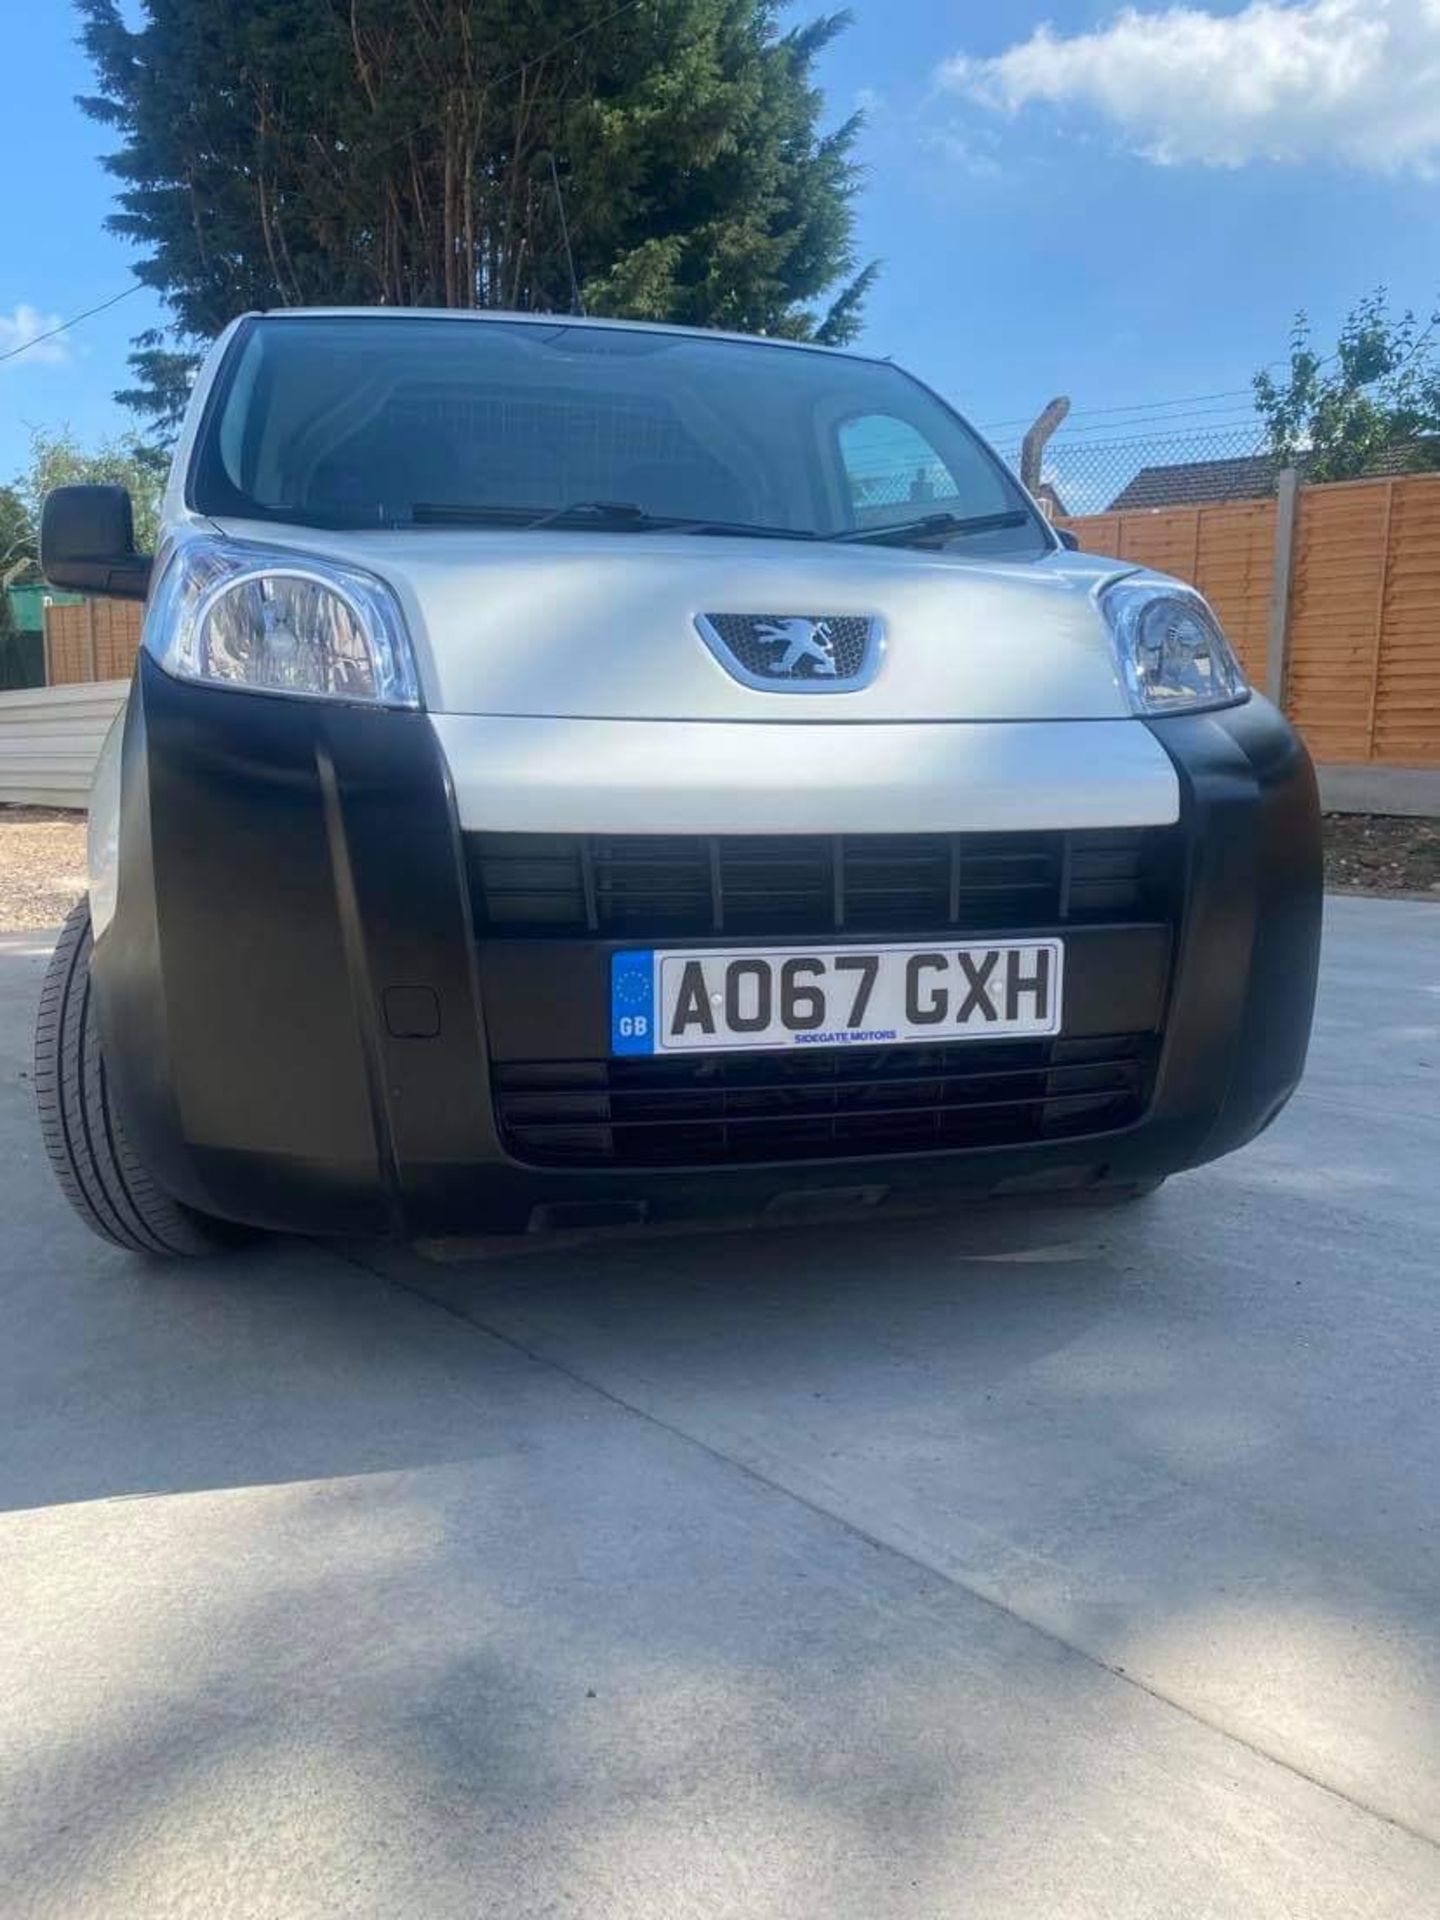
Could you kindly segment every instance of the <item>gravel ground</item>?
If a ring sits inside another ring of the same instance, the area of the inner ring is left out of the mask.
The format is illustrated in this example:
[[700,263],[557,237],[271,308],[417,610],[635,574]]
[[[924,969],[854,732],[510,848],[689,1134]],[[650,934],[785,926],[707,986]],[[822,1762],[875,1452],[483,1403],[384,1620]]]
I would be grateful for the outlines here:
[[1440,899],[1440,821],[1386,816],[1352,814],[1326,816],[1326,885],[1329,890]]
[[85,818],[79,813],[36,808],[0,806],[0,933],[58,926],[85,888]]
[[[0,807],[0,933],[59,925],[84,888],[84,819],[77,813],[34,808]],[[1326,817],[1326,885],[1329,890],[1440,899],[1440,821],[1368,815],[1330,815]]]

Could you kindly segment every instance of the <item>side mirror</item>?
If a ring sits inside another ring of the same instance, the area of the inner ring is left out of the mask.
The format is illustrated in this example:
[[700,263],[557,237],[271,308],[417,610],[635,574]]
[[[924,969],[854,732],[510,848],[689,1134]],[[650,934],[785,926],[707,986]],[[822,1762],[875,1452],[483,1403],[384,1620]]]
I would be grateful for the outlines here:
[[1067,550],[1074,551],[1079,550],[1080,544],[1078,536],[1069,528],[1056,527],[1054,530],[1061,546]]
[[148,591],[152,557],[135,552],[132,508],[128,491],[115,485],[77,485],[56,488],[47,495],[42,510],[40,534],[40,568],[47,582],[56,587],[125,598],[143,599]]

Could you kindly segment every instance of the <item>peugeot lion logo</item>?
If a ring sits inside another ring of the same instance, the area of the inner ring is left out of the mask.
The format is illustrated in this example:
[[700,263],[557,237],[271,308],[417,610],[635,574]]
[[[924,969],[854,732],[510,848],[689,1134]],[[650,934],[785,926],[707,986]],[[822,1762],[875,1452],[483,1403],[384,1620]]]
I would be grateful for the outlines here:
[[813,677],[835,677],[837,673],[833,642],[828,621],[794,617],[763,623],[756,628],[756,636],[761,642],[785,649],[782,654],[777,654],[767,669],[777,676],[789,677],[795,675],[802,662],[807,660],[812,664]]
[[719,612],[693,616],[699,635],[724,670],[743,685],[772,696],[820,696],[850,693],[869,685],[879,669],[884,643],[884,627],[880,616],[859,613],[793,614],[774,612]]

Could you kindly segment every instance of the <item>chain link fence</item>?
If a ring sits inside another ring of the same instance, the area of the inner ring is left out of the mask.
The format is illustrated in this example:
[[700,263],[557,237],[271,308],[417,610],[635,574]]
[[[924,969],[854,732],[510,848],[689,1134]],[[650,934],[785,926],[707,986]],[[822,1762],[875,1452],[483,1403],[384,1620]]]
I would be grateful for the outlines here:
[[[1046,447],[1042,463],[1041,490],[1056,515],[1078,516],[1110,510],[1136,509],[1266,497],[1275,491],[1276,467],[1267,453],[1263,428],[1257,423],[1200,432],[1142,437],[1060,432]],[[1015,471],[1019,471],[1019,440],[1000,443],[998,449]]]
[[[1058,434],[1044,450],[1041,490],[1056,515],[1080,516],[1109,510],[1156,507],[1264,497],[1274,493],[1276,471],[1258,421],[1197,431],[1146,436],[1094,429]],[[861,519],[889,519],[898,505],[923,511],[930,506],[943,506],[953,493],[953,484],[933,450],[904,422],[871,416],[847,424],[841,431],[842,449]],[[1018,473],[1020,441],[1000,436],[997,448]]]

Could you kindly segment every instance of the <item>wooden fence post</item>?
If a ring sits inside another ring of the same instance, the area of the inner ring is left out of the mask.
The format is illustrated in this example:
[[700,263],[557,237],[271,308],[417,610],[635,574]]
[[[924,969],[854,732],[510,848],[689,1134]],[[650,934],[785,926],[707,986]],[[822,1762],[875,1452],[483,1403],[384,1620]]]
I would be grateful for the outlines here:
[[1278,474],[1273,567],[1267,643],[1266,674],[1269,697],[1278,708],[1284,709],[1290,602],[1298,497],[1298,471],[1288,466]]
[[1378,708],[1379,686],[1385,630],[1385,615],[1392,551],[1393,512],[1396,483],[1393,477],[1386,482],[1385,505],[1382,527],[1381,550],[1375,621],[1375,643],[1366,727],[1366,759],[1373,760],[1375,756],[1375,737]]

